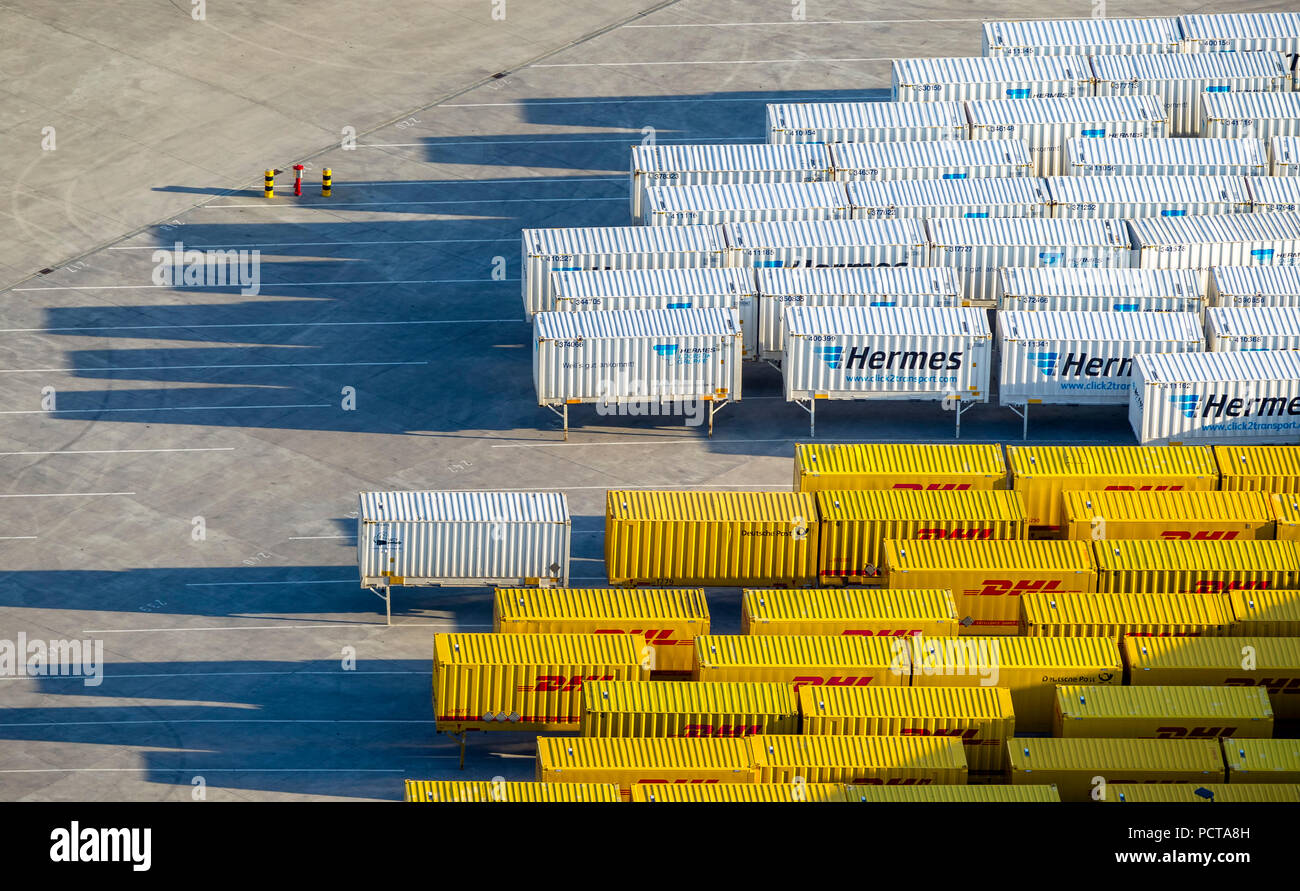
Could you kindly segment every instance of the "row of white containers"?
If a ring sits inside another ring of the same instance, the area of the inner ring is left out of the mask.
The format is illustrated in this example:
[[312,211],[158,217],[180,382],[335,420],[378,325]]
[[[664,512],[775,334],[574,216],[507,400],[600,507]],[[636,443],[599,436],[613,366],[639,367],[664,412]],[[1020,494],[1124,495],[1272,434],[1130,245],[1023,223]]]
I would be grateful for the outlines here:
[[987,22],[983,24],[982,36],[983,55],[991,56],[1145,54],[1149,53],[1279,51],[1293,55],[1300,51],[1300,12],[1180,15],[1173,17],[1107,18]]
[[997,269],[1004,267],[1191,269],[1206,275],[1213,266],[1293,266],[1300,262],[1300,212],[1212,214],[1134,219],[960,218],[793,221],[684,226],[525,229],[522,234],[522,294],[526,316],[555,309],[554,272],[631,269],[904,266],[949,267],[960,272],[963,300],[971,305],[993,306]]

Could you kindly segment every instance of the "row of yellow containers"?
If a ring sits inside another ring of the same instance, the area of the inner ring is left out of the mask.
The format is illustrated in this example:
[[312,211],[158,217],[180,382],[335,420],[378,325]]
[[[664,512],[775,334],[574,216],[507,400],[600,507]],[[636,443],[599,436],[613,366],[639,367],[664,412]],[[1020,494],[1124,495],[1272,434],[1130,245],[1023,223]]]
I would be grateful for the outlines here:
[[1068,490],[1062,494],[1061,538],[1086,540],[1121,539],[1222,540],[1245,539],[1278,539],[1294,541],[1300,539],[1300,493],[1267,493],[1248,491],[1140,491]]
[[[852,802],[885,803],[928,802],[999,803],[1060,803],[1058,788],[1051,784],[995,785],[899,785],[687,783],[679,784],[639,784],[632,787],[629,801],[651,803],[768,803],[799,802],[831,803]],[[405,802],[499,802],[522,803],[545,802],[618,802],[622,800],[617,783],[559,783],[484,781],[421,781],[405,780]],[[1300,803],[1300,783],[1180,783],[1163,785],[1121,784],[1102,800],[1109,802],[1157,802]]]
[[794,462],[794,491],[801,492],[835,489],[987,490],[1010,489],[1022,494],[1030,527],[1057,529],[1061,524],[1061,494],[1066,490],[1101,489],[1141,491],[1240,490],[1267,492],[1300,492],[1300,446],[1228,446],[1204,447],[1144,446],[1007,446],[1005,452],[998,445],[916,444],[866,444],[844,445],[797,444]]

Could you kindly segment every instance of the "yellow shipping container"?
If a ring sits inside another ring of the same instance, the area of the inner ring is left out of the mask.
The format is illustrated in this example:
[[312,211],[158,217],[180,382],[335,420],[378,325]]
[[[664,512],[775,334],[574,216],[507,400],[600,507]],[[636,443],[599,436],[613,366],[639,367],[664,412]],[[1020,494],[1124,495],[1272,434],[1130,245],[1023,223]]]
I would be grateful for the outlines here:
[[816,582],[818,548],[815,498],[808,493],[769,492],[663,491],[610,490],[607,494],[605,554],[609,582],[615,585],[779,586],[784,585],[812,585]]
[[1096,590],[1096,578],[1088,543],[1075,541],[1013,541],[889,540],[884,548],[888,587],[893,588],[949,587],[953,593],[963,634],[1016,634],[1019,628],[1020,596],[1030,592],[1090,592]]
[[1270,498],[1270,506],[1275,520],[1276,538],[1281,540],[1292,541],[1300,541],[1300,493],[1288,493],[1273,493]]
[[1064,538],[1084,540],[1121,539],[1218,540],[1251,539],[1271,539],[1276,537],[1277,524],[1268,496],[1263,493],[1238,491],[1130,491],[1072,490],[1062,493]]
[[607,588],[498,588],[494,600],[494,630],[499,633],[553,633],[642,634],[656,656],[651,668],[654,673],[687,674],[693,669],[694,636],[709,633],[710,621],[706,598],[703,589],[640,589],[634,592]]
[[718,682],[773,682],[801,686],[805,684],[847,686],[896,686],[909,684],[910,668],[907,662],[908,650],[899,643],[905,638],[892,639],[852,635],[710,635],[696,638],[696,680]]
[[1260,688],[1209,686],[1087,686],[1063,685],[1057,687],[1053,735],[1061,737],[1110,738],[1213,739],[1237,736],[1248,738],[1272,738],[1274,718],[1267,692]]
[[584,736],[739,737],[762,733],[790,734],[799,732],[800,716],[798,700],[793,686],[776,683],[750,683],[668,682],[663,681],[635,682],[588,682],[583,689],[581,731]]
[[1062,492],[1070,490],[1186,491],[1218,489],[1218,470],[1212,453],[1207,447],[1141,446],[1006,446],[1012,488],[1024,497],[1028,526],[1041,532],[1058,533],[1062,524]]
[[1282,803],[1300,803],[1300,784],[1245,784],[1208,783],[1204,784],[1138,785],[1123,786],[1105,800],[1109,802],[1162,803],[1185,803],[1208,802],[1241,803],[1273,802]]
[[1123,636],[1226,636],[1234,633],[1235,614],[1229,601],[1224,595],[1176,593],[1110,593],[1070,594],[1028,593],[1020,598],[1022,635],[1052,637],[1109,637],[1117,641]]
[[829,490],[816,493],[819,522],[819,573],[823,584],[881,584],[883,546],[886,539],[1007,540],[1027,537],[1023,504],[1016,492],[996,491]]
[[1050,733],[1055,702],[1055,687],[1059,684],[1120,684],[1124,674],[1118,646],[1109,638],[984,637],[980,638],[933,639],[912,642],[910,657],[913,687],[948,687],[995,686],[1007,688],[1011,694],[1017,733]]
[[1262,687],[1268,691],[1276,720],[1300,719],[1300,639],[1261,637],[1176,638],[1130,637],[1121,642],[1130,685],[1212,685]]
[[852,786],[845,786],[847,800],[861,802],[958,802],[981,803],[1040,803],[1061,802],[1055,785],[997,785]]
[[796,444],[794,462],[794,490],[807,492],[828,489],[900,489],[949,491],[1007,489],[1007,472],[1001,449],[996,445],[876,443],[872,444]]
[[537,737],[536,778],[541,782],[585,782],[618,784],[622,799],[629,800],[632,786],[640,784],[690,784],[751,783],[755,781],[752,750],[743,739],[659,738]]
[[896,637],[917,635],[934,636],[956,636],[959,628],[952,591],[945,589],[874,590],[853,588],[823,589],[745,589],[742,593],[741,631],[749,635],[828,634]]
[[967,780],[967,767],[962,744],[951,738],[918,736],[789,736],[764,735],[747,740],[751,747],[756,783],[790,783],[798,782],[817,783],[837,782],[852,785],[903,785],[964,784]]
[[1153,592],[1226,593],[1236,590],[1268,590],[1300,587],[1300,542],[1262,540],[1244,541],[1176,541],[1130,540],[1093,541],[1092,545],[1098,573],[1097,592]]
[[1300,784],[1300,740],[1290,739],[1252,739],[1230,738],[1222,740],[1222,751],[1227,770],[1227,783],[1232,784]]
[[518,634],[452,633],[434,635],[433,702],[438,731],[458,734],[470,729],[529,731],[579,730],[581,689],[584,682],[595,680],[647,680],[649,658],[643,655],[645,640],[641,635]]
[[803,732],[807,735],[861,735],[949,737],[963,742],[969,770],[981,772],[999,772],[1004,768],[1006,740],[1015,735],[1015,721],[1010,692],[999,687],[854,687],[802,686],[798,692]]
[[1300,590],[1275,590],[1271,591],[1233,591],[1229,597],[1234,617],[1233,635],[1245,637],[1300,637]]
[[549,783],[494,781],[422,781],[406,779],[405,784],[405,802],[453,802],[457,803],[504,802],[620,802],[619,786],[611,783]]
[[[1017,738],[1009,744],[1010,782],[1015,785],[1052,783],[1056,785],[1063,801],[1087,801],[1108,799],[1132,784],[1167,783],[1216,783],[1224,780],[1223,761],[1218,741],[1209,740]],[[1099,776],[1105,782],[1094,782]]]
[[1289,445],[1269,446],[1238,446],[1213,446],[1214,454],[1221,477],[1221,488],[1225,490],[1250,490],[1268,492],[1300,492],[1300,446]]
[[735,783],[671,785],[638,785],[631,788],[631,802],[727,803],[846,802],[845,785],[832,783],[751,784]]

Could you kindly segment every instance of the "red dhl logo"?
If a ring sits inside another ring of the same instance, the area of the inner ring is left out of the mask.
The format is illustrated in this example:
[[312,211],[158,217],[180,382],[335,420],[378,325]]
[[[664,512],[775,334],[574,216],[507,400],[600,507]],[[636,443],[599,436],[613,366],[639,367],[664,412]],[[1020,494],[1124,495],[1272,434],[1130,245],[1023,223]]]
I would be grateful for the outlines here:
[[878,778],[860,778],[851,782],[850,785],[928,785],[934,782],[932,778],[890,778],[886,779]]
[[635,781],[639,784],[716,784],[721,781],[717,779],[677,779],[673,780],[661,779],[643,779]]
[[865,686],[871,683],[873,676],[848,676],[842,677],[834,676],[825,679],[819,676],[798,676],[793,679],[793,685],[795,689],[803,685],[850,686]]
[[1156,738],[1163,739],[1214,739],[1231,736],[1235,733],[1237,727],[1194,727],[1190,728],[1173,726],[1157,727]]
[[907,629],[883,630],[856,629],[842,631],[841,635],[876,636],[905,637],[906,636],[918,636],[923,633],[923,629]]
[[762,725],[727,725],[692,724],[684,726],[681,737],[733,738],[753,736],[763,732]]
[[995,596],[999,595],[1018,596],[1025,593],[1046,592],[1059,591],[1061,583],[1059,580],[1022,580],[1018,581],[993,579],[982,581],[983,588],[977,591],[977,596]]
[[1300,678],[1264,678],[1257,680],[1250,678],[1226,678],[1225,685],[1231,686],[1264,686],[1270,695],[1287,694],[1300,694]]
[[1158,632],[1136,631],[1126,631],[1123,636],[1150,637],[1199,637],[1203,635],[1197,631],[1181,632]]
[[568,693],[580,690],[584,681],[609,681],[614,680],[614,675],[593,675],[584,677],[579,676],[568,677],[564,676],[539,676],[534,686],[520,686],[516,688],[520,692],[551,693],[549,692]]
[[656,646],[665,646],[678,645],[693,646],[693,640],[672,640],[673,629],[653,629],[647,630],[633,629],[629,630],[619,629],[599,629],[592,632],[598,634],[643,634],[649,644]]
[[961,529],[923,528],[918,530],[916,537],[921,539],[972,540],[989,540],[993,538],[993,530],[981,528]]
[[1208,580],[1200,580],[1195,583],[1193,593],[1222,593],[1240,590],[1269,590],[1268,580],[1232,581]]
[[1206,541],[1233,540],[1237,538],[1238,531],[1203,531],[1193,532],[1170,530],[1161,533],[1161,538],[1170,540],[1193,541]]
[[933,483],[927,484],[905,483],[897,483],[892,486],[893,489],[924,490],[925,491],[961,491],[971,489],[971,484],[967,483]]
[[899,733],[906,736],[926,736],[947,737],[960,739],[967,745],[985,743],[998,744],[997,740],[980,741],[976,739],[979,730],[973,728],[963,729],[940,729],[932,730],[924,728],[902,728]]
[[1104,487],[1104,491],[1138,491],[1142,492],[1151,491],[1182,491],[1184,486],[1178,485],[1133,486],[1129,485],[1109,485]]

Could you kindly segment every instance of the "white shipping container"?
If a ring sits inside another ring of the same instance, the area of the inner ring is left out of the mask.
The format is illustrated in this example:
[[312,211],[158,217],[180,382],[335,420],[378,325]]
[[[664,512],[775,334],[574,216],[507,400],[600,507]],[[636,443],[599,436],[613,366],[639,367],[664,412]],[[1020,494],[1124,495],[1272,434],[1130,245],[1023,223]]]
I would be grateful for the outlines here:
[[836,143],[829,146],[834,178],[840,182],[925,179],[956,180],[975,178],[1032,176],[1034,169],[1027,143],[1017,140],[993,140],[947,139],[934,141],[890,142],[852,142]]
[[929,252],[923,225],[917,220],[847,220],[843,221],[817,221],[734,223],[725,224],[722,229],[728,249],[728,265],[742,268],[801,267],[926,266]]
[[1292,92],[1264,92],[1260,93],[1205,93],[1200,96],[1202,125],[1200,135],[1204,137],[1269,139],[1275,136],[1300,136],[1300,95]]
[[1138,217],[1177,217],[1192,214],[1223,213],[1245,213],[1253,209],[1244,176],[1132,176],[1116,175],[1111,176],[1095,176],[1051,177],[1048,182],[1053,202],[1053,215],[1059,218]]
[[522,293],[526,319],[538,312],[553,310],[552,272],[617,269],[716,267],[726,266],[726,245],[722,229],[715,226],[559,228],[522,229]]
[[1176,19],[1172,17],[1152,18],[1095,18],[990,22],[983,23],[983,55],[988,56],[1019,55],[1089,55],[1118,53],[1182,52],[1182,45]]
[[782,358],[785,340],[782,315],[785,309],[792,306],[961,306],[961,284],[955,270],[939,267],[858,267],[854,268],[770,268],[757,270],[759,318],[758,358],[777,361]]
[[1249,178],[1248,184],[1252,201],[1252,209],[1259,213],[1269,213],[1294,212],[1300,209],[1300,178],[1265,176]]
[[1293,176],[1300,175],[1300,137],[1274,136],[1269,142],[1270,174],[1274,176]]
[[1243,13],[1179,15],[1178,21],[1186,52],[1230,52],[1273,51],[1285,53],[1293,60],[1300,49],[1300,13],[1282,12],[1278,13]]
[[651,187],[646,190],[644,217],[647,225],[684,225],[719,224],[731,222],[819,220],[840,220],[852,218],[852,212],[843,183],[826,181],[802,183],[769,183]]
[[773,182],[806,182],[825,181],[831,178],[830,156],[825,145],[714,144],[672,145],[658,143],[651,145],[634,145],[631,150],[630,199],[632,220],[643,223],[644,190],[648,187]]
[[555,311],[644,310],[719,308],[730,308],[737,311],[742,326],[745,358],[751,358],[756,350],[758,333],[757,290],[750,270],[726,267],[722,268],[623,270],[552,273]]
[[997,313],[998,342],[1000,347],[999,404],[1026,407],[1029,403],[1077,405],[1128,405],[1134,355],[1139,353],[1203,351],[1206,340],[1197,315],[1191,313],[1006,311]]
[[860,102],[856,103],[804,103],[767,105],[768,143],[825,143],[883,141],[919,141],[963,139],[968,135],[965,112],[959,102],[934,102],[922,104],[910,102]]
[[962,279],[965,299],[973,306],[993,306],[996,301],[996,270],[1002,267],[1124,268],[1131,265],[1130,239],[1124,222],[1117,220],[1025,219],[985,219],[935,218],[926,223],[930,244],[930,265],[955,268]]
[[1212,267],[1224,265],[1295,265],[1300,258],[1300,213],[1251,213],[1247,214],[1201,215],[1173,218],[1153,217],[1128,220],[1134,243],[1134,268],[1189,268],[1205,273]]
[[1069,269],[1046,267],[1010,267],[997,270],[996,285],[997,305],[1000,310],[1036,311],[1191,312],[1199,317],[1203,314],[1205,298],[1198,274],[1192,270],[1107,268]]
[[1091,74],[1085,56],[1009,56],[979,57],[923,57],[894,59],[892,63],[891,99],[895,101],[940,101],[990,99],[1029,99],[1055,97],[1076,97],[1093,95]]
[[1130,422],[1140,444],[1291,444],[1300,442],[1300,350],[1246,351],[1140,355],[1135,361],[1129,412]]
[[1263,141],[1256,139],[1193,139],[1165,137],[1112,139],[1070,138],[1066,143],[1065,172],[1072,175],[1258,175],[1268,172],[1268,159]]
[[837,306],[804,307],[794,306],[785,309],[786,342],[782,365],[786,400],[804,404],[815,423],[815,403],[822,399],[866,399],[943,401],[946,407],[953,408],[959,434],[961,412],[967,405],[988,401],[991,338],[986,312],[973,308],[880,308]]
[[948,180],[889,180],[876,182],[860,181],[847,183],[848,199],[858,219],[955,217],[972,218],[1005,217],[1050,217],[1052,209],[1049,193],[1044,180],[1037,177],[1015,177]]
[[1209,349],[1216,351],[1300,350],[1300,306],[1269,307],[1209,307],[1206,316],[1206,332]]
[[411,491],[407,492],[360,492],[357,539],[360,580],[362,587],[419,586],[464,586],[477,585],[567,587],[569,583],[570,543],[570,515],[565,495],[559,492]]
[[1157,99],[1151,96],[1124,97],[1086,97],[1071,99],[1016,100],[988,100],[967,102],[971,138],[978,140],[1020,139],[1028,142],[1037,174],[1041,176],[1065,174],[1065,146],[1070,139],[1155,138],[1168,136],[1167,115]]
[[1300,266],[1216,266],[1209,271],[1207,292],[1209,305],[1231,307],[1285,306],[1300,306]]
[[1144,94],[1158,96],[1169,116],[1169,136],[1195,136],[1201,133],[1202,113],[1199,97],[1204,93],[1285,91],[1291,89],[1290,68],[1284,57],[1278,53],[1245,52],[1241,53],[1189,54],[1102,55],[1090,57],[1098,96],[1131,96]]

